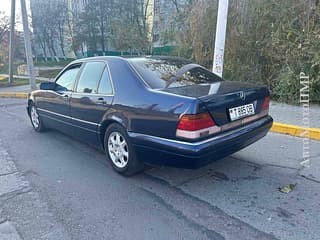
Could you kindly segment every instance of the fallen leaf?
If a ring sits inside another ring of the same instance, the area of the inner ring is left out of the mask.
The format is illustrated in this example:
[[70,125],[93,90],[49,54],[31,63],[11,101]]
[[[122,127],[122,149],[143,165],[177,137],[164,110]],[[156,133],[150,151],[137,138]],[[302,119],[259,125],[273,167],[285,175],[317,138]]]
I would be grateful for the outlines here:
[[288,193],[292,191],[296,186],[298,184],[288,184],[288,185],[281,187],[279,187],[279,191],[283,193]]

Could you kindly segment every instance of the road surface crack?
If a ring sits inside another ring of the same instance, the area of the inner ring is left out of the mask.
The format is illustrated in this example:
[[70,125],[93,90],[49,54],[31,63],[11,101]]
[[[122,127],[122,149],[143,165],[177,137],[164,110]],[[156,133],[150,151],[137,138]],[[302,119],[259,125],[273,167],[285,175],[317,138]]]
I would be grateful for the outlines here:
[[311,181],[315,183],[320,183],[320,181],[309,177],[302,174],[299,174],[299,176],[307,180]]
[[[201,227],[204,232],[208,230],[213,232],[206,232],[207,234],[212,233],[216,233],[228,239],[244,239],[249,240],[257,239],[264,240],[277,239],[273,234],[264,232],[241,220],[224,212],[223,210],[196,196],[187,193],[181,189],[160,178],[150,175],[145,173],[136,178],[137,183],[137,187],[140,187],[157,197],[158,203],[163,203],[165,207],[170,207],[171,211],[174,211],[178,216],[182,216],[191,223],[197,224],[197,227]],[[151,189],[157,189],[156,193]]]
[[5,176],[6,176],[18,173],[19,172],[15,171],[13,172],[0,174],[0,177]]
[[178,210],[173,206],[169,204],[162,198],[153,192],[149,190],[144,188],[139,188],[143,191],[163,206],[164,206],[171,212],[175,214],[178,218],[183,219],[187,222],[188,222],[190,226],[194,228],[194,229],[202,232],[205,233],[208,238],[208,239],[215,240],[224,240],[225,238],[223,236],[212,230],[211,230],[204,226],[199,224],[195,221],[189,218],[183,214],[184,213]]
[[12,191],[4,194],[0,196],[0,200],[1,199],[5,201],[8,201],[21,195],[24,194],[28,193],[32,191],[31,187],[27,186],[28,187],[24,187],[18,190]]

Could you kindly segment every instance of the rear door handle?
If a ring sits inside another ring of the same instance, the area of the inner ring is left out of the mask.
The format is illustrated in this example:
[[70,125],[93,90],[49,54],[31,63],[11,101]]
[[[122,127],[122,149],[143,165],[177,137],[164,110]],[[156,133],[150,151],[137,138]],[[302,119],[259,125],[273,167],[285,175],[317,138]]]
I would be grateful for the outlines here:
[[98,104],[105,105],[106,103],[107,102],[103,99],[105,98],[98,98],[96,102]]

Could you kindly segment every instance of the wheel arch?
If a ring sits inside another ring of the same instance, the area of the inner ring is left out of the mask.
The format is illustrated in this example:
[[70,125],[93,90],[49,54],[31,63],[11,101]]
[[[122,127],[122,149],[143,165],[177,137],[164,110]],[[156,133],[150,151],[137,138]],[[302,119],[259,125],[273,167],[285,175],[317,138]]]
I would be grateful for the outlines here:
[[27,104],[27,113],[30,117],[30,108],[31,104],[34,104],[34,102],[32,98],[29,98]]
[[103,149],[105,148],[104,145],[104,140],[106,131],[109,126],[114,123],[118,124],[124,128],[127,129],[123,121],[120,120],[122,119],[118,119],[110,118],[111,119],[107,119],[102,122],[99,127],[99,139],[101,143]]

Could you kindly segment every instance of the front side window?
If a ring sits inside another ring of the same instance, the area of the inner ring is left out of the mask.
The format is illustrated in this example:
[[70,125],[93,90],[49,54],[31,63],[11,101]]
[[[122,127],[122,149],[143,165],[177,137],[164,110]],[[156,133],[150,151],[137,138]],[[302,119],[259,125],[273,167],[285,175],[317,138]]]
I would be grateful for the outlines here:
[[72,66],[62,73],[58,79],[57,78],[55,90],[59,92],[60,91],[72,91],[76,78],[81,66],[79,63],[78,65]]
[[108,95],[109,94],[113,94],[113,91],[111,81],[109,74],[109,72],[107,68],[106,67],[103,73],[99,84],[98,93],[100,94],[104,94]]
[[77,91],[79,93],[97,93],[97,86],[102,74],[105,67],[105,63],[103,62],[87,62],[84,67],[78,82]]

